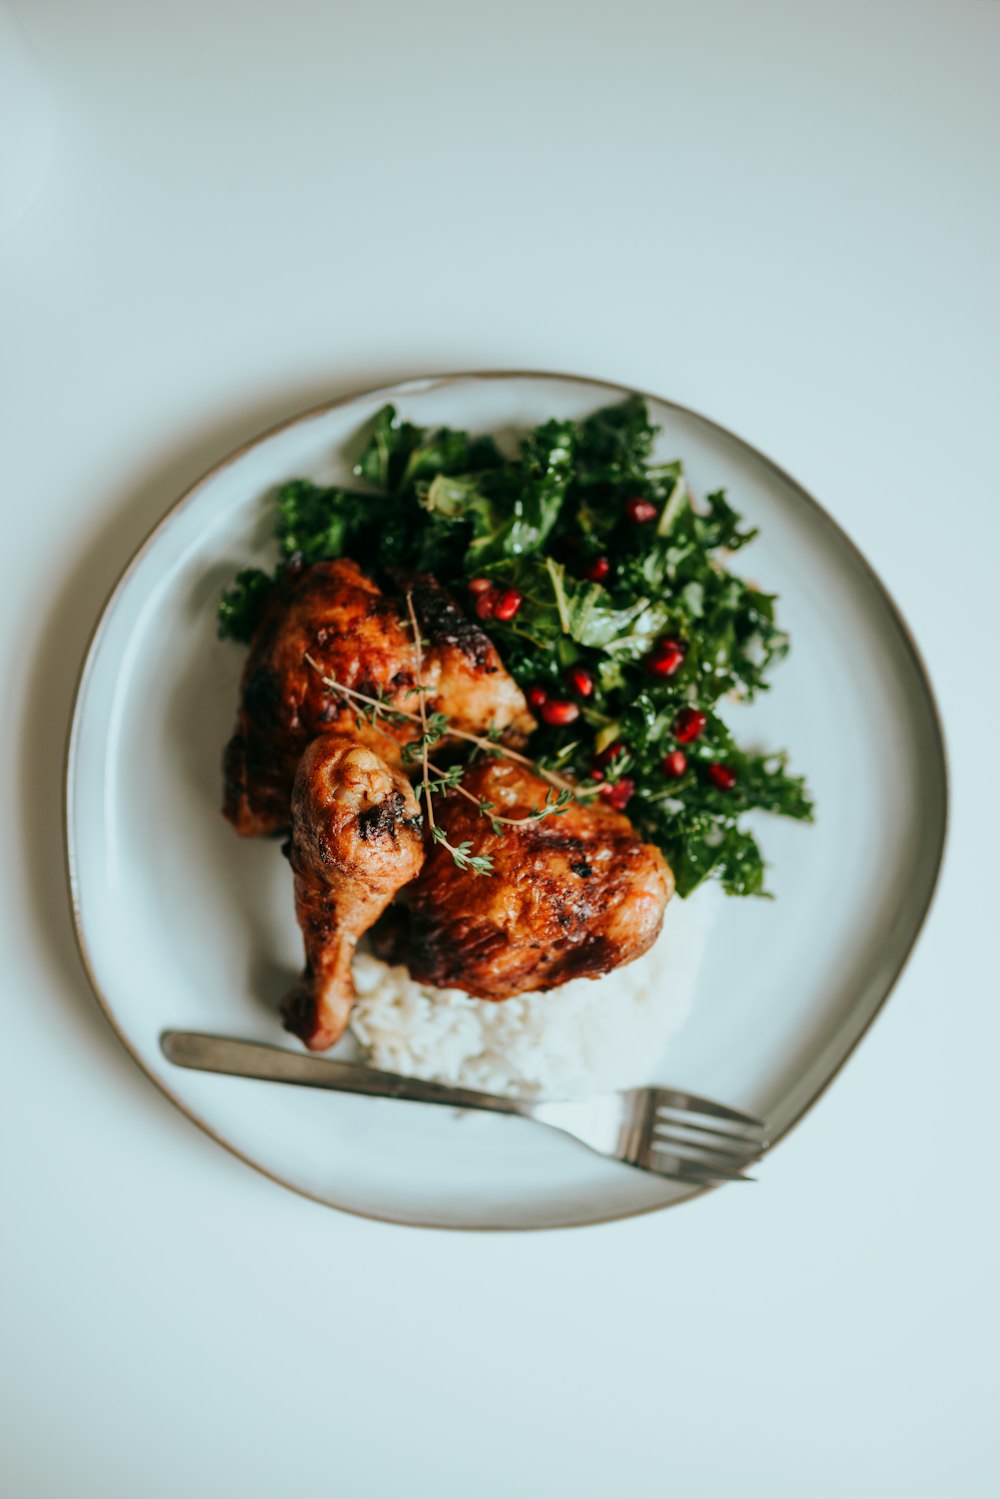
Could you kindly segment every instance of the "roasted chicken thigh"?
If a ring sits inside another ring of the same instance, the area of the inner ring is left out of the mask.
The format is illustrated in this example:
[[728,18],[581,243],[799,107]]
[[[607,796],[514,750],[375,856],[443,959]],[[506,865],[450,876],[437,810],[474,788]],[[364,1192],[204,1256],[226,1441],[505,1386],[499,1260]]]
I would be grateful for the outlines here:
[[443,844],[432,844],[418,879],[407,888],[399,916],[385,927],[380,951],[406,964],[415,978],[442,987],[458,987],[484,999],[503,1000],[527,991],[545,990],[578,977],[597,977],[643,954],[657,937],[675,880],[658,849],[642,842],[627,817],[601,802],[571,802],[565,810],[534,821],[531,814],[544,807],[549,785],[531,770],[509,760],[490,757],[470,766],[461,783],[476,801],[492,802],[495,814],[515,821],[494,831],[473,802],[455,792],[436,802],[435,819],[453,846],[469,841],[474,854],[490,856],[494,873],[483,877],[459,867]]
[[241,836],[274,834],[288,827],[291,788],[306,745],[318,735],[348,733],[399,769],[401,746],[419,736],[421,726],[412,719],[399,723],[382,716],[376,728],[324,686],[323,675],[394,710],[416,715],[416,650],[405,592],[410,591],[423,639],[422,674],[426,711],[446,713],[453,727],[473,734],[495,729],[517,744],[535,727],[522,694],[484,632],[467,619],[433,578],[423,574],[400,586],[398,596],[386,596],[352,559],[343,558],[306,566],[289,566],[275,590],[253,640],[242,678],[237,728],[225,751],[225,814]]

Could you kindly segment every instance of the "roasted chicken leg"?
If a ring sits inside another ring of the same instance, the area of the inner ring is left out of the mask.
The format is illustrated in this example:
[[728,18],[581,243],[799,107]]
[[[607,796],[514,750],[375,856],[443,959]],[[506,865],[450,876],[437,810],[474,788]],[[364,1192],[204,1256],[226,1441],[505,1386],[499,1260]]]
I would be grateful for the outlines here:
[[419,813],[410,782],[373,751],[352,738],[333,733],[314,740],[303,755],[294,782],[289,855],[294,874],[296,912],[305,943],[306,963],[303,977],[286,998],[283,1009],[286,1028],[300,1037],[311,1050],[327,1050],[344,1033],[355,994],[350,964],[359,938],[383,912],[400,889],[418,874],[424,859]]
[[[323,675],[394,710],[417,714],[415,642],[403,585],[398,597],[386,596],[352,559],[342,558],[305,567],[290,565],[276,588],[253,641],[243,674],[237,728],[225,752],[225,815],[243,837],[279,832],[288,827],[291,789],[300,758],[312,738],[326,733],[348,733],[399,769],[401,745],[420,736],[420,725],[411,718],[396,722],[384,712],[375,728],[323,684]],[[520,742],[536,727],[522,695],[486,634],[467,619],[433,578],[422,574],[408,584],[424,643],[421,666],[426,710],[446,714],[454,728],[470,733],[503,732],[511,742]]]
[[483,999],[503,1000],[524,992],[548,989],[577,977],[595,978],[643,954],[657,937],[675,880],[658,849],[642,842],[627,818],[604,803],[571,803],[564,811],[533,821],[531,814],[544,807],[549,785],[533,772],[507,759],[491,758],[470,766],[461,783],[476,801],[492,802],[495,814],[517,822],[494,831],[473,802],[454,792],[436,803],[435,819],[454,846],[469,840],[474,853],[492,858],[493,874],[481,876],[458,867],[446,847],[434,844],[416,881],[408,887],[399,916],[380,936],[380,952],[406,964],[415,978],[438,986],[461,988]]

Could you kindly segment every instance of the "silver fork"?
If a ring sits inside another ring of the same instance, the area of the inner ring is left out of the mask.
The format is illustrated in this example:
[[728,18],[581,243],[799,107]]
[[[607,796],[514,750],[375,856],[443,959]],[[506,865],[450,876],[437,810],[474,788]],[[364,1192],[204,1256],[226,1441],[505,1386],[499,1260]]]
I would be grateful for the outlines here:
[[694,1094],[658,1086],[639,1087],[572,1100],[527,1100],[452,1087],[263,1044],[193,1032],[167,1031],[159,1039],[164,1056],[175,1065],[192,1069],[359,1094],[521,1116],[567,1134],[595,1152],[639,1169],[690,1185],[709,1186],[725,1182],[751,1180],[744,1171],[767,1148],[766,1125],[757,1118]]

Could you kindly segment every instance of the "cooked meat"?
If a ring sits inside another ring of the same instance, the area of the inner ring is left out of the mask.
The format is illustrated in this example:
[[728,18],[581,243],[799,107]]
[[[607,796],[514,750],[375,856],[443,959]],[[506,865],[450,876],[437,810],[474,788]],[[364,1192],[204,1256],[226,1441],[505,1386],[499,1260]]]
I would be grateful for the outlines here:
[[410,782],[370,749],[349,737],[333,734],[315,739],[303,755],[295,779],[292,800],[292,831],[289,855],[294,874],[296,912],[305,943],[306,962],[304,976],[287,997],[283,1007],[286,1028],[302,1038],[311,1050],[327,1050],[343,1034],[355,996],[351,967],[357,941],[387,907],[401,887],[417,875],[424,860],[418,808]]
[[[642,842],[626,817],[603,803],[572,802],[564,812],[495,833],[474,804],[453,792],[435,804],[435,819],[454,846],[470,840],[474,854],[491,856],[495,872],[485,877],[458,868],[447,848],[434,843],[417,880],[407,889],[408,921],[395,929],[395,958],[406,961],[414,978],[443,987],[458,987],[484,999],[503,1000],[526,991],[547,989],[577,977],[597,977],[643,954],[656,939],[675,881],[659,850]],[[511,761],[492,757],[470,767],[462,784],[476,798],[493,803],[496,815],[523,819],[544,805],[548,786],[539,776]]]
[[[242,836],[278,833],[288,826],[291,788],[300,758],[310,741],[320,734],[349,734],[400,769],[399,746],[419,736],[418,724],[382,721],[380,730],[359,720],[356,711],[332,696],[306,658],[311,655],[326,676],[370,697],[382,697],[387,708],[417,712],[415,643],[404,597],[386,597],[350,558],[289,568],[275,592],[251,646],[242,679],[237,728],[225,752],[225,814]],[[523,697],[486,635],[465,617],[432,577],[421,575],[410,584],[424,645],[422,671],[427,711],[446,713],[454,728],[475,734],[494,727],[518,742],[535,727]]]

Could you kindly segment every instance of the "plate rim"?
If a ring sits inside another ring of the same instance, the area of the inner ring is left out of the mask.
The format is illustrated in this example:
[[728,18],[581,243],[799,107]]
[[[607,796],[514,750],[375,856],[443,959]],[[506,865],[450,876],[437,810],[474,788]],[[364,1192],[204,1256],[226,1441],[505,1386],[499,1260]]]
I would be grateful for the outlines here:
[[151,1071],[122,1028],[97,977],[84,930],[73,828],[74,786],[83,699],[106,626],[121,591],[163,533],[206,485],[255,447],[290,428],[343,407],[378,396],[398,399],[410,393],[464,381],[555,380],[641,398],[695,419],[744,450],[791,489],[837,536],[885,604],[916,674],[932,729],[942,797],[933,871],[908,944],[872,1012],[836,1066],[767,1148],[768,1156],[811,1111],[842,1072],[882,1012],[907,967],[921,938],[940,883],[949,831],[952,794],[947,747],[938,702],[924,658],[906,620],[887,585],[852,538],[813,494],[770,456],[736,432],[691,407],[643,389],[594,376],[544,370],[457,370],[421,375],[358,389],[309,407],[258,432],[211,465],[160,516],[125,562],[102,603],[88,638],[75,683],[63,762],[62,820],[64,865],[74,935],[81,962],[94,996],[113,1033],[142,1073],[184,1116],[236,1158],[282,1188],[319,1205],[364,1220],[408,1228],[455,1233],[535,1233],[592,1227],[644,1217],[680,1206],[717,1189],[704,1186],[671,1201],[553,1224],[440,1224],[370,1212],[336,1203],[292,1182],[253,1159],[213,1127]]

